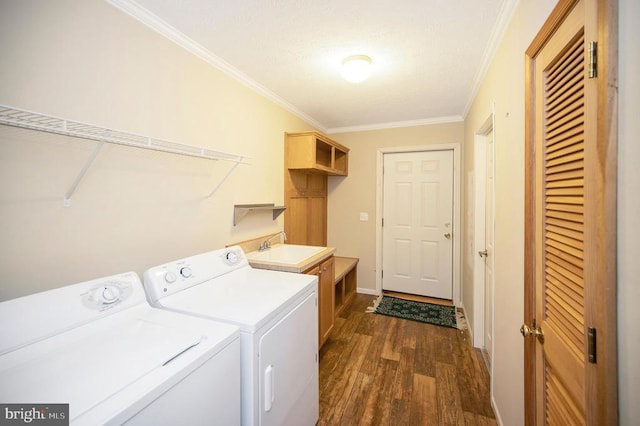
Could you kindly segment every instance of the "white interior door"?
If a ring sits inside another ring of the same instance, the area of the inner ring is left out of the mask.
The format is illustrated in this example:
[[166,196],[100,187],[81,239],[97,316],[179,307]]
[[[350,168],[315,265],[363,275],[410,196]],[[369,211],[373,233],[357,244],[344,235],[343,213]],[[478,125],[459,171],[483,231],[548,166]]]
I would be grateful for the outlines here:
[[383,174],[382,289],[447,299],[452,299],[453,249],[453,150],[392,153],[385,154],[383,160]]
[[494,145],[493,130],[486,137],[486,163],[485,186],[485,247],[486,255],[484,258],[485,263],[484,274],[485,291],[484,306],[485,323],[484,332],[484,347],[490,362],[492,358],[493,311],[494,299],[494,237]]

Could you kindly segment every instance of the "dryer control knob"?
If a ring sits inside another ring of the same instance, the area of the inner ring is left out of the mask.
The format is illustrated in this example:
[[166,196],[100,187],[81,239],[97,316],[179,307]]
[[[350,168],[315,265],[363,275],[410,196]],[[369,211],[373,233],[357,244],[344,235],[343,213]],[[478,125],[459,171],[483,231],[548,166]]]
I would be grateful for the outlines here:
[[237,263],[238,261],[238,256],[235,252],[231,251],[230,251],[225,254],[225,260],[227,264],[232,265]]
[[175,282],[177,278],[176,274],[170,271],[169,271],[167,272],[166,272],[164,277],[166,282],[170,284]]
[[180,270],[180,274],[185,278],[189,278],[192,274],[192,271],[190,267],[182,267]]

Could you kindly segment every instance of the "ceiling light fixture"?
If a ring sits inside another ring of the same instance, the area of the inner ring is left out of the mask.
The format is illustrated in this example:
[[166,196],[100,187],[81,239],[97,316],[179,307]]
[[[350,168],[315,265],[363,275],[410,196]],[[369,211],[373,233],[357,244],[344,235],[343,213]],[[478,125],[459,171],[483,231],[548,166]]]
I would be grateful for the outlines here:
[[344,59],[342,63],[342,75],[344,79],[350,82],[357,83],[364,81],[370,76],[372,71],[371,68],[372,61],[370,57],[365,55],[353,55]]

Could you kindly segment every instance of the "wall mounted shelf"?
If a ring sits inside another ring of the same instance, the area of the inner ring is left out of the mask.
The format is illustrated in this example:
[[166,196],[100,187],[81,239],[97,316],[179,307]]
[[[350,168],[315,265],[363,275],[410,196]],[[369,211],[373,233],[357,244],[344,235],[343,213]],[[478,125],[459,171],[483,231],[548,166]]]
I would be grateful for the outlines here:
[[108,143],[128,146],[211,160],[223,160],[235,163],[228,172],[214,188],[207,197],[211,197],[238,165],[244,162],[247,157],[240,155],[179,143],[168,141],[107,128],[20,109],[0,104],[0,124],[7,125],[100,142],[96,146],[73,183],[65,194],[63,204],[66,208],[70,206],[70,198],[101,149],[104,143]]
[[257,211],[273,211],[273,221],[287,208],[283,206],[275,206],[275,204],[243,204],[241,205],[234,205],[234,214],[233,223],[234,227],[244,216],[250,212]]

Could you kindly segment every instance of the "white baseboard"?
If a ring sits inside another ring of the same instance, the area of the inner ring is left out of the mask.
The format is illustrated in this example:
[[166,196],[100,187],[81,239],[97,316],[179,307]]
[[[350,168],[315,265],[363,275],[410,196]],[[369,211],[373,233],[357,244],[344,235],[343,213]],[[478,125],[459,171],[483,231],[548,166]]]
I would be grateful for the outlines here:
[[374,295],[376,296],[380,294],[374,289],[364,288],[358,287],[356,290],[357,293],[370,295]]
[[491,405],[495,414],[496,422],[499,426],[503,426],[504,425],[501,419],[501,417],[498,409],[497,408],[495,400],[492,394],[491,399]]
[[[473,336],[473,324],[470,318],[467,314],[465,307],[463,303],[458,307],[463,310],[463,312],[465,319],[467,323],[467,329],[470,335],[470,341],[474,343]],[[475,345],[472,346],[476,347]]]

